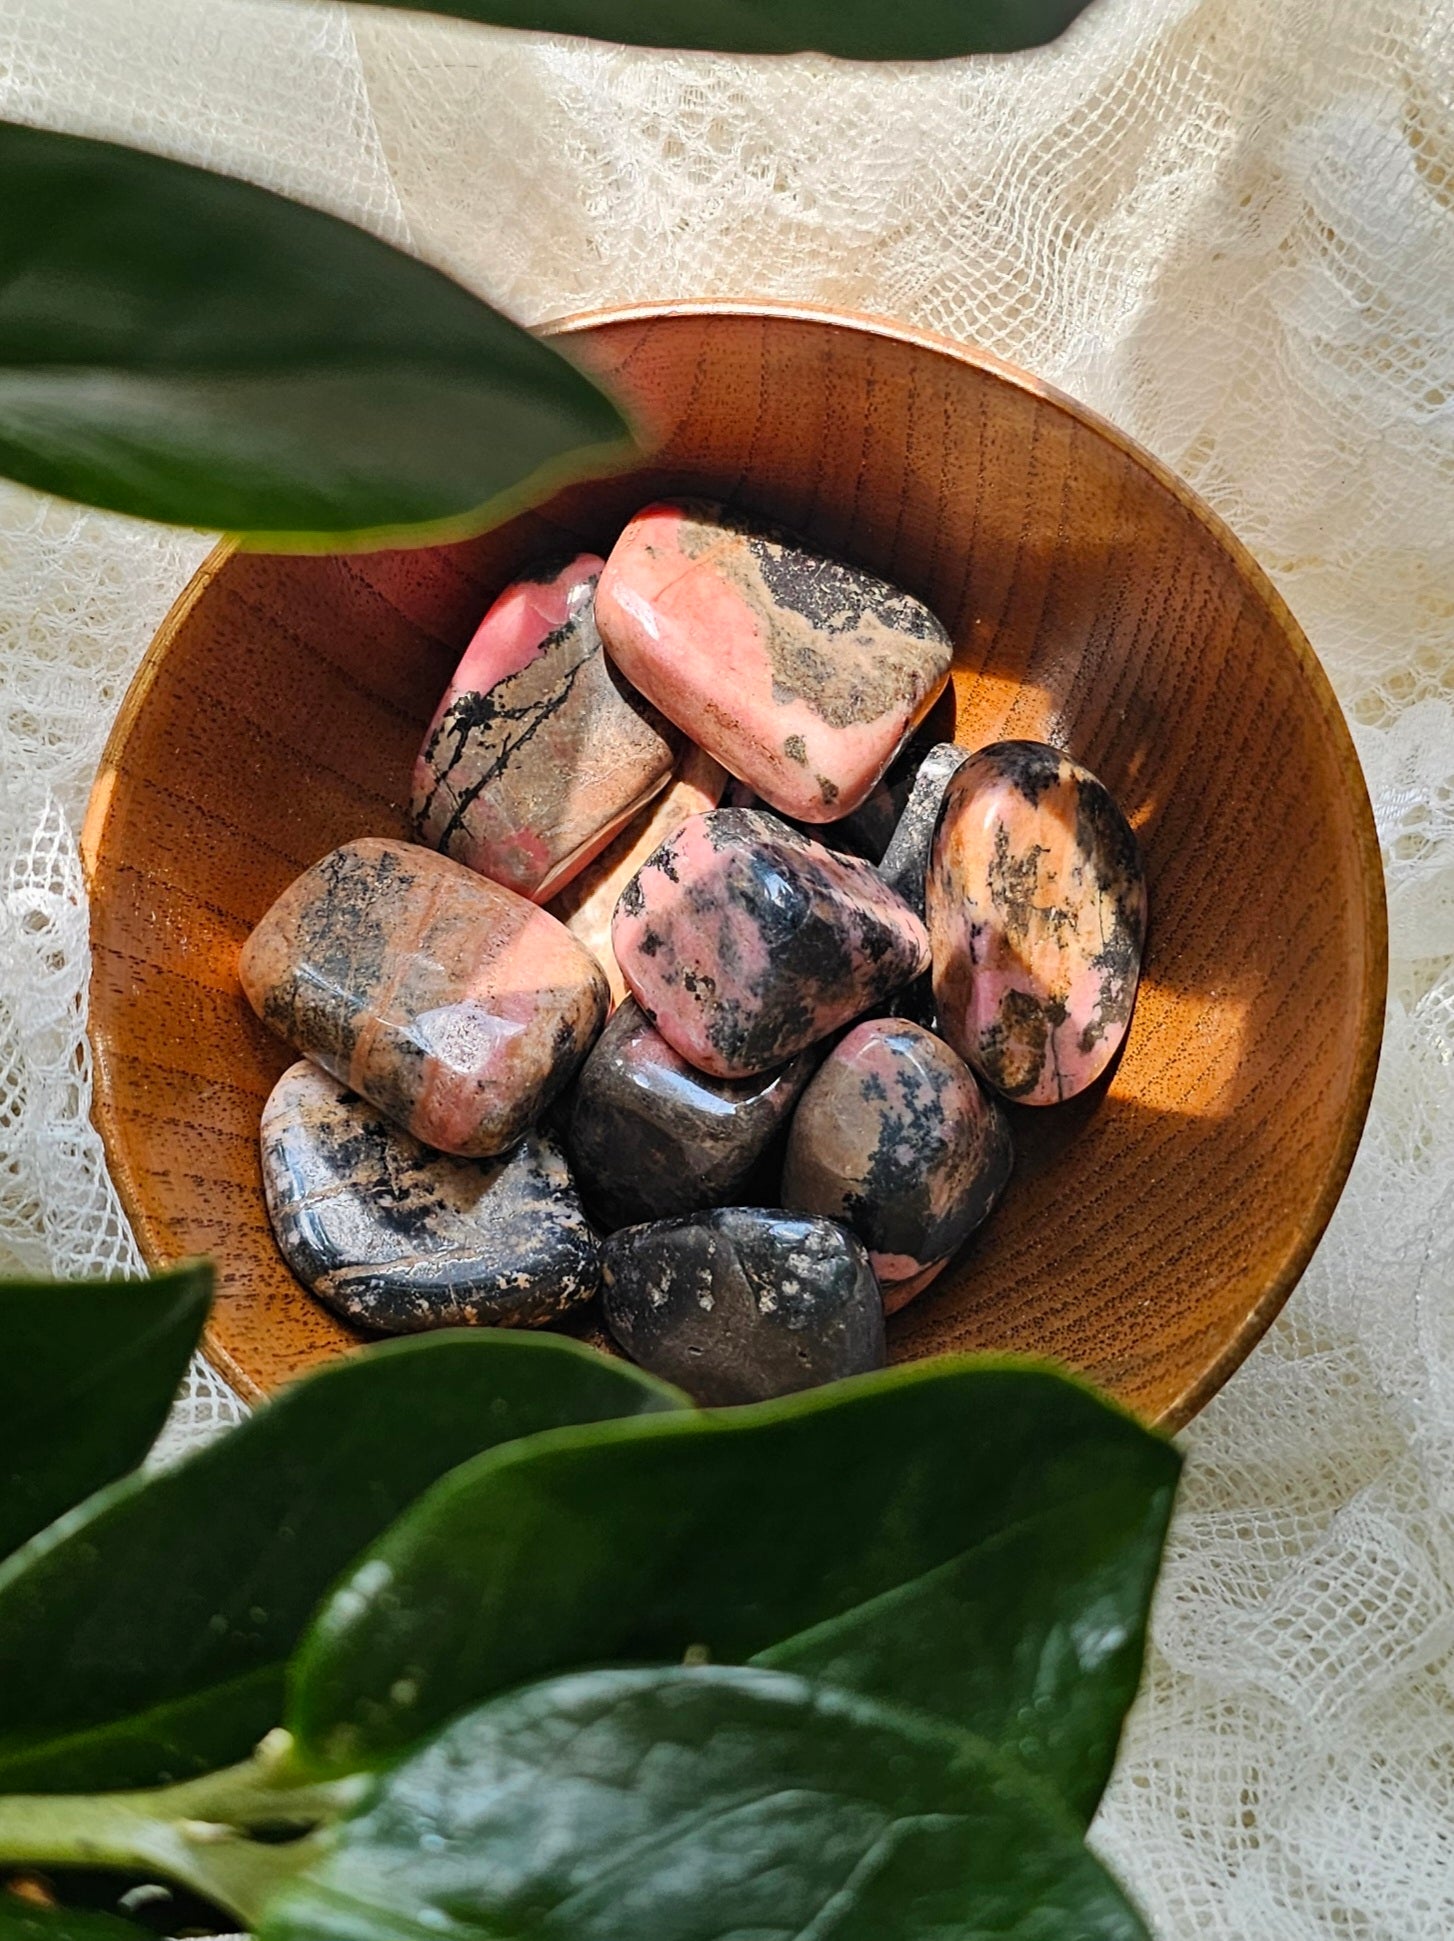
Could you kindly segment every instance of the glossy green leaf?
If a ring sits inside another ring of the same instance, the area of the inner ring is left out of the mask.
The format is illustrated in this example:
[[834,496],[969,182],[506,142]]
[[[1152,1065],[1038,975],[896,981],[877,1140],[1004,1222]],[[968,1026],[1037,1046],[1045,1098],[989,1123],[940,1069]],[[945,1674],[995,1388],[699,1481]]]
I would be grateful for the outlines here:
[[[812,50],[860,60],[927,60],[1030,48],[1054,39],[1083,11],[1089,0],[902,0],[895,6],[879,0],[695,0],[689,5],[682,0],[403,0],[419,9],[481,22],[651,46],[715,50],[731,53],[780,54]],[[400,0],[377,0],[377,4],[400,4]]]
[[34,1906],[0,1890],[0,1941],[153,1941],[152,1931],[105,1912]]
[[382,1780],[371,1802],[329,1836],[326,1854],[264,1912],[259,1941],[415,1941],[435,1932],[475,1941],[808,1941],[1146,1941],[1146,1928],[1057,1807],[986,1748],[950,1731],[797,1678],[755,1670],[683,1669],[572,1674],[504,1697],[463,1718]]
[[478,526],[489,503],[592,460],[580,448],[619,444],[625,428],[613,405],[563,358],[433,269],[349,224],[239,181],[124,147],[0,123],[0,472],[51,493],[148,518],[268,536],[315,535],[320,542],[455,520]]
[[809,1675],[961,1723],[1000,1746],[1055,1788],[1083,1825],[1089,1823],[1111,1773],[1122,1721],[1139,1685],[1149,1595],[1165,1537],[1173,1487],[1163,1468],[1163,1487],[1136,1450],[1115,1446],[1083,1477],[1058,1476],[1055,1491],[1039,1508],[942,1566],[758,1654],[753,1662]]
[[[339,1583],[300,1648],[291,1676],[289,1721],[306,1754],[326,1769],[390,1756],[465,1707],[532,1677],[597,1661],[673,1662],[696,1650],[715,1662],[742,1662],[775,1646],[893,1700],[929,1708],[1011,1750],[1087,1813],[1109,1768],[1142,1658],[1144,1623],[1180,1461],[1171,1446],[1076,1383],[1043,1369],[962,1360],[926,1363],[753,1408],[564,1432],[469,1463],[424,1496]],[[894,1669],[900,1629],[924,1658]],[[837,1619],[842,1637],[798,1637]]]
[[212,1269],[196,1262],[144,1282],[0,1283],[0,1558],[6,1555],[64,1511],[140,1463],[160,1430],[202,1328],[210,1300]]
[[282,1666],[329,1583],[424,1489],[476,1452],[555,1425],[672,1408],[683,1398],[640,1372],[557,1336],[455,1332],[395,1342],[343,1359],[292,1387],[229,1434],[161,1475],[124,1479],[42,1533],[0,1570],[0,1788],[18,1793],[147,1785],[184,1777],[239,1758],[280,1716]]

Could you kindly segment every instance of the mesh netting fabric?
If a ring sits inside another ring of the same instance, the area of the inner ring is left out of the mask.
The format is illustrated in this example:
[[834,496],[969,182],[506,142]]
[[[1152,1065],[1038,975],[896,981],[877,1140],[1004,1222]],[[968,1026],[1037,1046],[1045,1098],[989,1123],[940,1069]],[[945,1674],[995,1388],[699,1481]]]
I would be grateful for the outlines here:
[[[1424,1941],[1454,1933],[1454,663],[1454,12],[1449,0],[1103,0],[1059,45],[1033,55],[915,70],[641,54],[358,10],[203,0],[9,0],[0,26],[0,114],[134,140],[216,164],[352,214],[532,320],[595,304],[687,295],[776,295],[877,312],[980,342],[1075,392],[1150,446],[1216,505],[1272,572],[1330,670],[1370,779],[1388,873],[1393,967],[1384,1055],[1369,1128],[1343,1203],[1309,1273],[1264,1345],[1185,1436],[1190,1466],[1157,1608],[1147,1682],[1094,1837],[1166,1941]],[[126,677],[204,544],[5,491],[0,501],[0,1258],[31,1271],[117,1271],[137,1259],[87,1119],[85,916],[73,842],[87,780]],[[177,1447],[230,1417],[237,1405],[199,1370],[173,1430]]]

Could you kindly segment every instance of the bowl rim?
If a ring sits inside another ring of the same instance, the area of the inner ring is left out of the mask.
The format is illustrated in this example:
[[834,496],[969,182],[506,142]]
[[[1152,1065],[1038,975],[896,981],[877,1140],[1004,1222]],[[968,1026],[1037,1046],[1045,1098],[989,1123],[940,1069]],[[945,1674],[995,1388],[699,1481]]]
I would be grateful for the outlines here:
[[[1367,955],[1351,1080],[1337,1140],[1316,1198],[1298,1219],[1286,1261],[1209,1365],[1151,1420],[1168,1433],[1181,1429],[1222,1387],[1266,1332],[1302,1277],[1341,1197],[1368,1117],[1382,1046],[1388,970],[1388,930],[1384,876],[1372,804],[1349,726],[1329,678],[1301,626],[1264,568],[1216,511],[1165,463],[1099,412],[998,354],[972,344],[871,313],[769,298],[657,300],[562,313],[535,326],[538,336],[567,341],[607,326],[727,317],[808,323],[886,339],[936,353],[1033,396],[1109,442],[1174,497],[1233,561],[1241,577],[1266,605],[1328,728],[1352,812]],[[115,785],[127,741],[163,661],[196,601],[242,543],[226,536],[205,557],[170,607],[140,661],[107,736],[77,841],[85,886],[90,897],[101,863]],[[112,1080],[103,1046],[93,1038],[88,1004],[87,1037],[93,1068],[92,1121],[101,1138],[109,1172],[149,1269],[170,1265],[122,1158]],[[257,1397],[257,1386],[207,1331],[203,1347],[223,1374],[246,1395]],[[504,520],[543,501],[561,482],[553,478],[536,498],[501,513]]]

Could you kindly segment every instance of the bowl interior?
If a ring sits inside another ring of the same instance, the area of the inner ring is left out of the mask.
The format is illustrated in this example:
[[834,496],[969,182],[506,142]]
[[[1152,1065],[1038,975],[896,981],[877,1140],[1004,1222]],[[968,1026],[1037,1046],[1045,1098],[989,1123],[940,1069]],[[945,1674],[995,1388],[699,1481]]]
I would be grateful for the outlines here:
[[518,567],[565,544],[605,548],[630,512],[657,492],[691,487],[771,515],[925,598],[955,637],[952,736],[971,747],[1013,735],[1057,742],[1101,776],[1126,808],[1148,860],[1151,918],[1148,956],[1129,1042],[1108,1083],[1067,1107],[1013,1112],[1018,1167],[1001,1208],[950,1270],[889,1326],[893,1357],[996,1348],[1060,1357],[1154,1420],[1185,1421],[1256,1341],[1302,1270],[1340,1190],[1366,1110],[1377,1053],[1385,977],[1382,885],[1366,793],[1338,707],[1300,632],[1262,574],[1208,510],[1133,445],[1068,400],[982,355],[881,325],[749,305],[610,315],[566,328],[572,355],[610,379],[636,413],[649,456],[629,474],[576,485],[477,540],[428,550],[341,557],[266,557],[219,549],[165,623],[123,709],[99,776],[82,844],[93,894],[95,1111],[124,1201],[153,1263],[207,1252],[221,1269],[210,1351],[246,1393],[262,1392],[355,1339],[302,1292],[277,1255],[262,1203],[256,1136],[261,1103],[291,1054],[259,1026],[236,987],[235,957],[246,932],[293,875],[345,838],[405,833],[410,767],[426,722],[481,612]]

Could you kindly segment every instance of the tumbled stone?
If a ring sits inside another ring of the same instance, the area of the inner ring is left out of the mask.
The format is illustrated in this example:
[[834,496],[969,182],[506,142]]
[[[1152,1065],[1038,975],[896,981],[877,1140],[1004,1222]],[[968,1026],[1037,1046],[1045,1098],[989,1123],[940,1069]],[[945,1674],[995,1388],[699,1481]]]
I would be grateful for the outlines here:
[[592,1298],[599,1286],[599,1248],[559,1148],[544,1135],[531,1132],[505,1156],[489,1161],[458,1159],[430,1150],[306,1059],[285,1071],[264,1107],[261,1130],[262,1168],[268,1210],[281,1251],[295,1274],[326,1306],[356,1327],[392,1334],[455,1326],[538,1326]]
[[604,1020],[608,995],[604,973],[562,925],[515,893],[422,846],[365,838],[336,849],[297,879],[277,900],[244,944],[239,969],[247,999],[271,1029],[428,1145],[467,1157],[491,1156],[513,1143],[572,1075]]
[[843,816],[860,804],[947,681],[952,646],[941,624],[923,603],[868,573],[817,553],[785,530],[703,502],[684,500],[651,505],[631,520],[609,556],[597,591],[596,616],[608,651],[634,685],[730,770],[782,813],[814,824]]
[[866,1010],[874,1009],[929,965],[928,939],[923,925],[866,862],[831,852],[765,813],[719,809],[691,819],[653,854],[622,894],[613,924],[613,949],[631,990],[664,1038],[692,1065],[721,1077],[744,1077],[777,1066]]
[[622,891],[661,842],[676,832],[690,816],[710,810],[720,801],[727,782],[726,771],[700,748],[687,745],[676,773],[663,792],[552,900],[551,910],[598,961],[607,976],[613,1004],[618,1004],[627,996],[627,987],[611,945],[611,922]]
[[887,1014],[893,1017],[912,1021],[937,1034],[937,1012],[934,997],[931,973],[926,972],[894,996],[885,1007]]
[[858,1025],[828,1054],[803,1095],[790,1130],[782,1183],[783,1205],[846,1222],[862,1241],[881,1287],[886,1312],[894,1312],[931,1282],[997,1203],[1011,1171],[1012,1151],[1003,1113],[981,1090],[969,1068],[938,1036],[907,1020],[879,1019]]
[[603,561],[583,553],[568,562],[551,562],[513,583],[487,611],[451,682],[423,744],[415,769],[412,808],[420,839],[488,877],[542,903],[571,879],[669,779],[676,750],[674,733],[648,704],[629,690],[604,653],[593,614],[593,597]]
[[1105,1070],[1125,1037],[1136,995],[1146,926],[1146,883],[1135,835],[1108,790],[1088,771],[1048,744],[1014,741],[983,748],[961,767],[949,784],[933,853],[927,897],[935,995],[942,1036],[999,1092],[1026,1105],[1050,1104],[1079,1094]]
[[858,809],[847,816],[824,838],[831,846],[848,848],[876,863],[881,862],[903,813],[924,760],[940,742],[942,709],[936,707],[908,738],[894,760]]
[[759,1076],[740,1079],[714,1078],[695,1069],[669,1045],[629,997],[608,1023],[580,1071],[571,1099],[567,1131],[567,1150],[589,1206],[609,1228],[645,1222],[737,1200],[758,1159],[786,1121],[811,1074],[814,1060],[807,1052]]
[[927,752],[916,773],[897,822],[878,865],[879,873],[921,918],[926,914],[926,881],[936,829],[949,782],[969,757],[969,751],[952,743],[940,743]]
[[603,1254],[604,1309],[611,1333],[630,1358],[711,1406],[764,1400],[884,1365],[884,1307],[862,1245],[843,1227],[828,1220],[737,1207],[620,1230],[606,1242]]

